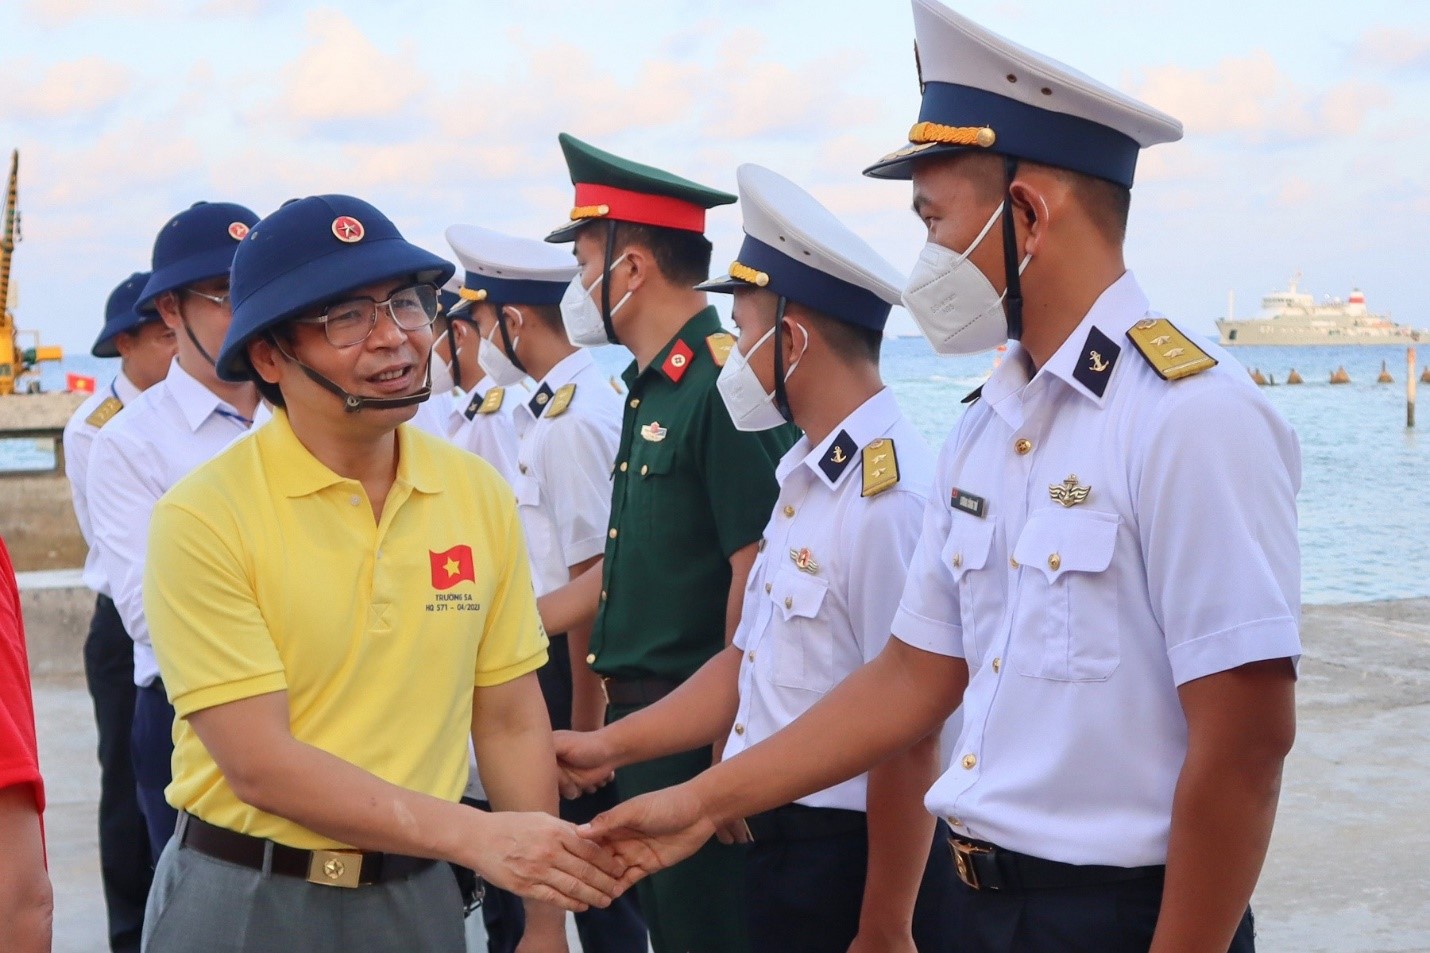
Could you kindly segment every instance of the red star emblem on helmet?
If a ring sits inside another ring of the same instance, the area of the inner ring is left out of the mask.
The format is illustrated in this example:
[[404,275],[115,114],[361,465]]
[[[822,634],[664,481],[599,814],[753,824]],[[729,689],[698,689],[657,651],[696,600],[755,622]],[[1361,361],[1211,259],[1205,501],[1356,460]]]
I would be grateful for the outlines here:
[[232,222],[228,228],[228,234],[236,241],[240,241],[249,233],[249,227],[245,224],[241,222]]
[[348,243],[354,243],[359,241],[364,237],[365,231],[363,225],[356,219],[350,216],[339,216],[333,222],[331,228],[334,235],[341,241]]

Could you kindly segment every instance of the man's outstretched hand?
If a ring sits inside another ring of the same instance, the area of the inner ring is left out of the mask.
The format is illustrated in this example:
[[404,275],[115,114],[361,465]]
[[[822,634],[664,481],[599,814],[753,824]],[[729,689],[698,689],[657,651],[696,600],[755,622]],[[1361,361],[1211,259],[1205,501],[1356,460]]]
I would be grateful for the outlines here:
[[[694,854],[716,831],[717,825],[707,814],[703,805],[686,783],[635,798],[599,815],[580,829],[582,835],[606,847],[630,868],[637,868],[642,877],[669,867]],[[624,880],[629,881],[629,872]]]
[[611,849],[580,835],[576,826],[541,812],[481,812],[484,824],[477,837],[471,840],[471,856],[462,859],[488,882],[525,898],[579,912],[594,906],[605,908],[643,875],[630,869]]

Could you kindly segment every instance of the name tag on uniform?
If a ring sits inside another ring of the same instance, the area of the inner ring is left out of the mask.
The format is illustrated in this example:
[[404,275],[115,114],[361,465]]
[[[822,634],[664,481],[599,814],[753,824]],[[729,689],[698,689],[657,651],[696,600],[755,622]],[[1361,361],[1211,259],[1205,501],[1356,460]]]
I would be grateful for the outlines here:
[[950,505],[954,510],[970,514],[982,519],[986,513],[986,499],[955,487],[951,492]]

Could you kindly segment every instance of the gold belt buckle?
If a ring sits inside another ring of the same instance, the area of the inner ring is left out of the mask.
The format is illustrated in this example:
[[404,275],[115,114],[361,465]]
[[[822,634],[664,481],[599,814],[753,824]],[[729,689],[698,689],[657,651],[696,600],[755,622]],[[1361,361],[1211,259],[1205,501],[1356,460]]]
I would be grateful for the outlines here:
[[983,889],[972,861],[972,856],[976,854],[990,854],[994,851],[990,848],[963,843],[956,839],[950,837],[949,842],[955,864],[957,874],[961,881],[971,888],[977,890]]
[[358,851],[315,850],[311,852],[307,881],[314,884],[347,888],[359,888],[363,858],[363,854]]

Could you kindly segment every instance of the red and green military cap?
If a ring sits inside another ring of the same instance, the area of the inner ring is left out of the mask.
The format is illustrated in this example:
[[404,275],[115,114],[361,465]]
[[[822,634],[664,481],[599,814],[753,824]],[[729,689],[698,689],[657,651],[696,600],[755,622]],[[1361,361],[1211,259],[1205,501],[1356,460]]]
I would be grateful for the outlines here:
[[558,136],[575,190],[575,200],[569,221],[547,236],[548,243],[573,242],[579,229],[591,221],[617,221],[703,233],[707,209],[737,202],[735,195],[704,186],[660,169],[634,162],[596,148],[566,133]]

